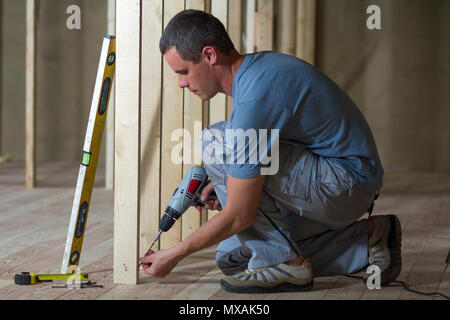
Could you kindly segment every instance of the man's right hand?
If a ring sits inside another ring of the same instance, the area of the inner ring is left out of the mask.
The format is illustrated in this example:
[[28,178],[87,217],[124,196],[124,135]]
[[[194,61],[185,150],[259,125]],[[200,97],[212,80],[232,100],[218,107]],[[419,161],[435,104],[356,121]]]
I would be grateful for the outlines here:
[[[208,197],[210,193],[214,192],[214,188],[211,182],[210,180],[209,182],[204,188],[201,195],[201,199],[200,200],[205,203],[204,209],[218,210],[222,210],[221,204],[220,204],[219,200],[211,200],[205,201]],[[202,208],[202,206],[198,205],[197,207],[196,205],[196,209],[201,212]]]

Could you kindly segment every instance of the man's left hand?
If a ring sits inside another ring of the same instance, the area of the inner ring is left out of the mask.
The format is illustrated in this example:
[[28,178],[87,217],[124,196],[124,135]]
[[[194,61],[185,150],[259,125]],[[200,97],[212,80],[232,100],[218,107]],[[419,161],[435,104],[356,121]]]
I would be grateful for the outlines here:
[[146,273],[152,276],[157,277],[164,277],[171,272],[171,271],[177,264],[182,258],[178,256],[173,248],[170,249],[157,251],[152,253],[140,259],[143,268]]

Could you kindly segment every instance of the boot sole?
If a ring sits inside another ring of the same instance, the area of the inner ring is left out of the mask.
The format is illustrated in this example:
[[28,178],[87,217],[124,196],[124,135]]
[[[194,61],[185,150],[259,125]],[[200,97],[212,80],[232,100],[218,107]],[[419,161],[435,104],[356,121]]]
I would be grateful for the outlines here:
[[311,282],[305,285],[297,285],[292,283],[286,282],[272,287],[252,286],[244,287],[240,287],[234,286],[230,284],[223,280],[221,280],[221,285],[223,289],[229,292],[238,293],[265,293],[288,292],[302,292],[309,291],[313,288],[314,282],[312,278]]

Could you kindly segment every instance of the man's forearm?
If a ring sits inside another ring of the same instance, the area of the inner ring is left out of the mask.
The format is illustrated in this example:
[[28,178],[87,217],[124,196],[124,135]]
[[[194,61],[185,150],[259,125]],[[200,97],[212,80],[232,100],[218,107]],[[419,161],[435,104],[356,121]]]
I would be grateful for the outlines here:
[[201,226],[200,228],[190,235],[178,245],[176,247],[178,254],[183,258],[199,250],[212,246],[247,228],[247,224],[237,218],[227,211],[228,208],[225,208]]
[[261,197],[261,192],[265,179],[264,175],[254,177],[246,179],[235,178],[229,175],[227,186],[227,202],[222,211],[204,224],[196,231],[174,248],[174,252],[178,258],[183,258],[192,253],[218,243],[250,227],[253,223]]

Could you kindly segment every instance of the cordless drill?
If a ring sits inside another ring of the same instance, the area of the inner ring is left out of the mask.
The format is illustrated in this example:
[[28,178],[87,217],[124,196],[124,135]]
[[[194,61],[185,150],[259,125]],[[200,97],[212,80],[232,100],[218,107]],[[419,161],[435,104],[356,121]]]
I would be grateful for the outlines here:
[[[203,188],[208,184],[208,177],[204,168],[199,166],[192,166],[189,170],[175,190],[165,210],[165,213],[161,219],[159,225],[159,231],[146,254],[147,256],[154,244],[159,238],[163,232],[167,232],[180,217],[186,212],[189,207],[198,205],[203,206],[206,204],[200,199]],[[214,191],[208,196],[207,200],[217,200],[217,196]]]

